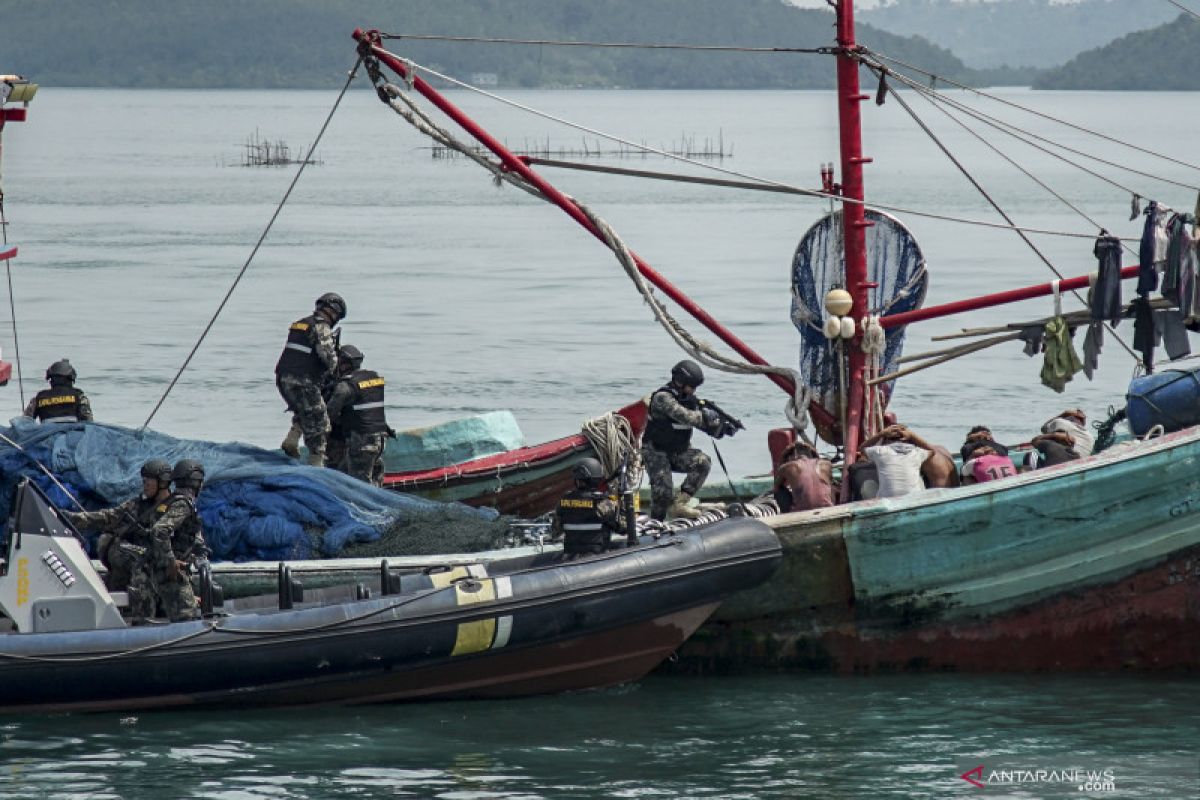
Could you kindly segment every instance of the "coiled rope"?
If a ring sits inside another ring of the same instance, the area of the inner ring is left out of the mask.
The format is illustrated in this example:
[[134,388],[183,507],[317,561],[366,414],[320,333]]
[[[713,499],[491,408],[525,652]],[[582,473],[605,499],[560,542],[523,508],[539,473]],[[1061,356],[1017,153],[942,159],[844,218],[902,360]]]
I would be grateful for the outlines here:
[[608,414],[585,421],[582,427],[582,433],[596,453],[604,469],[605,475],[611,477],[617,475],[624,466],[626,472],[626,481],[631,488],[641,484],[642,466],[637,438],[628,419],[617,413]]

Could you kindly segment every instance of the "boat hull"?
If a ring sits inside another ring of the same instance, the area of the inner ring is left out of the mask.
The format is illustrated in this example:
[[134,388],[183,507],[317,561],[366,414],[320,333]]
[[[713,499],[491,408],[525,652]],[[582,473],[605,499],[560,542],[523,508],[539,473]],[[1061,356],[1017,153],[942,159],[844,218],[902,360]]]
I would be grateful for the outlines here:
[[600,555],[570,560],[555,552],[493,563],[486,569],[461,567],[402,576],[399,594],[350,602],[325,602],[291,610],[254,611],[254,601],[230,616],[205,621],[57,633],[16,633],[0,636],[0,712],[129,710],[204,706],[347,704],[434,698],[511,697],[606,686],[639,678],[676,650],[728,595],[766,579],[779,562],[779,542],[768,526],[753,520],[738,520]]
[[[502,513],[530,518],[542,515],[554,509],[560,497],[573,488],[572,469],[583,458],[594,455],[591,447],[584,435],[578,434],[539,444],[436,469],[388,473],[383,480],[383,488],[417,495],[444,502],[459,502],[475,507],[493,507]],[[616,412],[629,420],[635,436],[640,436],[646,422],[646,405],[639,401]]]
[[767,668],[859,673],[932,670],[995,671],[1186,670],[1200,669],[1200,664],[1200,512],[1200,434],[1194,429],[1151,442],[1119,445],[1114,452],[996,483],[833,509],[780,516],[771,521],[784,546],[784,563],[768,583],[732,597],[683,648],[671,668],[695,672]]

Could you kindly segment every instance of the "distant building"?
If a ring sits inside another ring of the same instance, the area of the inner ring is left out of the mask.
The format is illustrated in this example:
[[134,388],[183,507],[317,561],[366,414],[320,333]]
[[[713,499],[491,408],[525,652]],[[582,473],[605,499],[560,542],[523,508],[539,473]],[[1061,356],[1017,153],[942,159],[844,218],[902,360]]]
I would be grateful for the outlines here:
[[498,85],[498,77],[496,73],[486,72],[478,72],[470,75],[469,81],[474,85],[481,86],[494,87]]

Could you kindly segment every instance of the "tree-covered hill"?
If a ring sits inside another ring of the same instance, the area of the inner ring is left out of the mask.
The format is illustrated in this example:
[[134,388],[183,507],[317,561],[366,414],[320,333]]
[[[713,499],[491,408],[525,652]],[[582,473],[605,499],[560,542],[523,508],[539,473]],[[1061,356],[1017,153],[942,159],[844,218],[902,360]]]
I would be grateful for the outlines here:
[[1060,66],[1079,53],[1105,45],[1121,34],[1156,27],[1174,18],[1179,11],[1163,0],[1075,0],[1069,3],[1050,0],[894,0],[862,11],[859,20],[884,30],[902,35],[918,34],[949,48],[969,66],[979,68],[1020,65],[1042,68]]
[[[429,33],[474,36],[803,47],[832,45],[834,19],[829,11],[799,9],[776,0],[379,0],[0,0],[0,71],[21,73],[48,85],[144,87],[324,87],[339,84],[355,57],[350,32],[357,26],[407,34]],[[833,85],[834,71],[828,57],[815,55],[675,52],[409,41],[391,43],[395,52],[460,77],[492,72],[500,85],[662,88],[819,88]],[[869,46],[942,74],[966,80],[977,78],[952,54],[917,37],[901,37],[862,26],[859,39]]]
[[1125,35],[1105,46],[1080,54],[1060,68],[1046,72],[1035,81],[1035,88],[1056,89],[1180,90],[1195,91],[1198,87],[1197,77],[1200,73],[1200,20],[1181,14],[1177,19],[1154,29]]

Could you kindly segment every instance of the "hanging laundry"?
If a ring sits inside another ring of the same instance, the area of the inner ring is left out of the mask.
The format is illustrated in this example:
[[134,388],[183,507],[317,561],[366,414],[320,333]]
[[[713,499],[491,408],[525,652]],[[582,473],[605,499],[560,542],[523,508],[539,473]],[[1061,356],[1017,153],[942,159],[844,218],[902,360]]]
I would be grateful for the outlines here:
[[1160,334],[1163,345],[1170,360],[1176,360],[1190,355],[1191,353],[1187,330],[1184,326],[1182,314],[1177,309],[1164,309],[1155,312],[1154,320],[1157,340]]
[[1141,208],[1140,204],[1141,198],[1138,194],[1133,194],[1131,202],[1131,212],[1130,221],[1134,220],[1141,214]]
[[1140,353],[1147,374],[1151,374],[1153,370],[1154,351],[1156,343],[1156,333],[1153,314],[1149,299],[1145,297],[1138,297],[1133,300],[1131,304],[1134,314],[1134,335],[1133,348]]
[[1180,307],[1180,265],[1183,259],[1180,250],[1175,245],[1175,229],[1180,227],[1181,216],[1176,213],[1166,225],[1166,259],[1163,264],[1163,282],[1158,289],[1165,299]]
[[1197,308],[1194,295],[1197,276],[1198,264],[1195,240],[1188,230],[1188,225],[1192,220],[1191,216],[1179,214],[1174,216],[1168,226],[1169,243],[1166,272],[1177,275],[1178,290],[1176,303],[1185,319],[1192,316]]
[[1115,326],[1119,323],[1122,311],[1121,292],[1121,277],[1122,247],[1119,239],[1102,230],[1094,246],[1094,253],[1098,259],[1098,267],[1097,278],[1090,295],[1091,319],[1096,320],[1108,320]]
[[1155,225],[1157,218],[1157,202],[1151,200],[1145,212],[1146,218],[1139,246],[1139,274],[1136,292],[1142,298],[1148,297],[1150,293],[1158,288],[1158,275],[1154,268],[1155,242]]
[[1045,325],[1045,357],[1041,375],[1041,382],[1058,393],[1063,393],[1066,385],[1083,366],[1074,348],[1071,338],[1071,332],[1061,315],[1057,316]]
[[1038,325],[1022,328],[1017,337],[1026,344],[1024,344],[1023,352],[1029,357],[1033,357],[1042,352],[1044,344],[1045,330],[1043,326]]
[[1102,347],[1104,326],[1102,322],[1091,322],[1088,327],[1083,344],[1083,370],[1085,375],[1089,380],[1093,379],[1094,372],[1098,365],[1098,360]]

